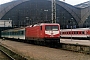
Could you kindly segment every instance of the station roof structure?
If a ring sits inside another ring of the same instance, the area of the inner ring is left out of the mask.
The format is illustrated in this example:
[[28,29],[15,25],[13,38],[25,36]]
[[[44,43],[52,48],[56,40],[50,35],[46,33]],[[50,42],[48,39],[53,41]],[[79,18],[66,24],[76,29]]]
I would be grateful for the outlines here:
[[[0,5],[0,18],[1,20],[6,20],[7,19],[7,20],[10,19],[15,21],[15,20],[24,20],[24,18],[23,19],[19,18],[20,16],[25,17],[29,16],[29,18],[30,18],[34,20],[34,18],[36,18],[37,17],[37,19],[39,19],[40,20],[40,16],[42,16],[43,13],[41,12],[42,10],[48,9],[49,11],[51,11],[51,6],[50,6],[51,5],[51,2],[52,0],[39,0],[37,1],[37,0],[14,0],[15,1],[9,2],[9,3],[5,3],[5,4]],[[85,22],[87,17],[89,17],[90,13],[89,5],[88,2],[83,3],[75,6],[73,6],[66,3],[65,2],[58,1],[58,0],[56,1],[56,3],[58,7],[57,7],[57,10],[58,10],[57,16],[59,16],[57,17],[58,19],[57,20],[62,20],[63,19],[69,20],[73,18],[73,20],[75,20],[75,22],[79,27],[82,27],[85,21]],[[48,18],[48,16],[50,17],[49,15],[51,15],[51,12],[48,13],[47,16],[44,16],[44,17],[43,16],[41,20],[43,19],[43,20],[47,18],[48,20],[50,20],[50,18]],[[34,11],[35,8],[37,8],[36,12],[35,13],[36,15],[34,17],[32,11]],[[27,10],[25,11],[25,9],[27,9],[28,8],[28,10],[30,10],[28,13],[30,13],[30,14],[27,15],[26,12]],[[22,13],[22,15],[20,15],[21,13],[18,12],[21,10],[21,11],[23,10],[23,12],[25,11],[25,13]],[[17,14],[14,16],[14,13],[16,13],[16,11],[14,12],[15,9],[17,9]],[[46,6],[45,4],[46,4],[46,2],[45,3],[43,1],[47,1],[47,7],[44,7],[44,6]],[[34,6],[34,3],[36,7],[34,8],[33,6]],[[22,5],[22,8],[18,6],[21,6]],[[70,16],[67,15],[67,12]],[[32,6],[30,6],[30,2]],[[67,22],[67,24],[66,25],[70,23]],[[29,9],[28,6],[30,6]],[[63,10],[66,10],[63,12]],[[15,19],[13,17],[16,17]],[[62,21],[59,21],[59,23]],[[39,9],[39,7],[41,8]],[[39,10],[41,10],[40,12]],[[44,13],[45,15],[46,13]],[[39,16],[38,18],[37,16]],[[43,5],[43,8],[42,8]],[[23,22],[20,22],[23,23]],[[27,4],[29,4],[27,5]],[[36,4],[38,4],[36,5]],[[49,9],[50,8],[50,10]],[[39,11],[39,13],[38,12]],[[41,4],[42,3],[42,4]],[[17,9],[18,8],[18,9]],[[31,10],[30,9],[31,9]],[[62,10],[62,11],[61,11]],[[13,13],[12,12],[13,12]],[[32,13],[32,14],[31,13]],[[10,15],[11,14],[11,15]],[[31,15],[30,14],[31,14]],[[39,15],[38,15],[39,14]],[[41,14],[41,15],[40,14]],[[49,14],[49,15],[48,15]],[[10,15],[10,16],[9,16]],[[23,16],[22,16],[23,15]],[[39,15],[40,15],[40,16]],[[66,15],[66,16],[65,16]],[[63,17],[64,16],[64,17]],[[71,17],[70,17],[71,16]],[[17,18],[17,19],[16,19]],[[67,18],[67,19],[66,18]]]
[[85,8],[90,6],[90,1],[86,1],[88,2],[81,3],[77,5],[74,6],[81,8]]

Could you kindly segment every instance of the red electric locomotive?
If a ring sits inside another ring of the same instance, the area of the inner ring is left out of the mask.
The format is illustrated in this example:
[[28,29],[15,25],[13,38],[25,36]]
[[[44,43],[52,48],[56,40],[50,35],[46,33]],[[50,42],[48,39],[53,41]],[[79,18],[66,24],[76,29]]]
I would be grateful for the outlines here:
[[29,26],[25,28],[26,32],[25,30],[25,39],[28,40],[35,40],[39,41],[52,42],[60,42],[60,25],[56,23],[39,23],[41,24],[37,24]]

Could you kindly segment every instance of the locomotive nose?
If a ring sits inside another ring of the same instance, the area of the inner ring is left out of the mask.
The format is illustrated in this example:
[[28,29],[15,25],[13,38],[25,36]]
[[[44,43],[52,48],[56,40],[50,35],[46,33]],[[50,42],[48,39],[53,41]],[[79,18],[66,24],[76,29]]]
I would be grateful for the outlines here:
[[53,35],[53,31],[51,31],[51,35]]
[[51,37],[53,37],[53,31],[51,31]]

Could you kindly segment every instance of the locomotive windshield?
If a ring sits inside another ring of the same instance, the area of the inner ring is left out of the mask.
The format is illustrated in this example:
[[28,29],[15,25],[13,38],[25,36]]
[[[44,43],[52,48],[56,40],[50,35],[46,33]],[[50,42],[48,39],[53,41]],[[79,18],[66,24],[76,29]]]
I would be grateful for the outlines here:
[[45,30],[48,31],[49,30],[58,31],[58,29],[59,29],[57,25],[55,26],[45,26]]

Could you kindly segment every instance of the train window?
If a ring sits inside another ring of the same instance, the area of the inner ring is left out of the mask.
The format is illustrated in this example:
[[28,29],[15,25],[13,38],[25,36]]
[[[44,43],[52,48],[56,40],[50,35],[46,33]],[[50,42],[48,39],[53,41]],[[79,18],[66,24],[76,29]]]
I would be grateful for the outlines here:
[[42,30],[42,26],[40,26],[40,30]]
[[58,26],[52,26],[52,30],[58,31]]
[[69,33],[70,35],[70,32]]
[[68,35],[68,32],[67,33]]
[[12,32],[12,35],[14,35],[14,32]]
[[24,31],[22,31],[22,36],[24,33]]
[[13,32],[14,34],[15,36],[15,32]]
[[11,33],[8,32],[7,34],[9,35]]
[[68,33],[69,35],[69,32]]
[[20,35],[23,35],[24,33],[24,31],[20,31]]
[[12,35],[12,32],[10,32],[10,35]]
[[14,35],[14,32],[12,32],[12,35]]
[[11,35],[11,32],[9,32],[9,35]]
[[21,34],[19,33],[21,32],[17,31],[17,35]]
[[78,32],[76,31],[73,33],[78,34]]
[[67,32],[64,33],[67,34]]
[[80,32],[79,30],[79,34],[82,34],[81,30]]
[[78,32],[77,33],[78,35]]
[[84,34],[84,31],[81,33]]
[[74,35],[74,30],[73,33]]
[[78,32],[75,33],[78,34]]
[[45,30],[49,31],[48,30],[58,31],[58,26],[45,26]]
[[66,32],[63,33],[66,34]]
[[74,30],[74,34],[77,34],[76,30],[75,32]]
[[72,33],[73,35],[73,30]]
[[70,34],[73,34],[73,32],[72,30]]
[[65,33],[66,35],[66,32]]
[[61,33],[64,34],[64,32]]
[[14,34],[15,36],[15,31]]
[[45,29],[46,31],[51,30],[51,26],[45,26]]
[[1,32],[1,35],[4,35],[4,32]]

